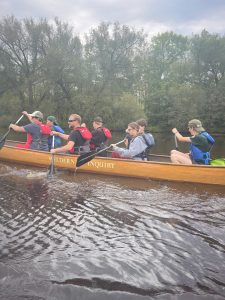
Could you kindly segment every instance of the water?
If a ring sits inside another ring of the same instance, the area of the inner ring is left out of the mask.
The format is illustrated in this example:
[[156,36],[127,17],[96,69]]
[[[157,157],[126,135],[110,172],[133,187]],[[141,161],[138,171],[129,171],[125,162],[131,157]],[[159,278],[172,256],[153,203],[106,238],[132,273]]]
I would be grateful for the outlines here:
[[[44,299],[86,299],[107,300],[116,299],[126,300],[141,299],[189,299],[225,299],[225,187],[218,187],[128,179],[62,172],[58,172],[50,181],[42,169],[35,169],[0,163],[0,299],[8,300],[27,299],[37,300]],[[41,176],[32,178],[28,176],[30,172]]]

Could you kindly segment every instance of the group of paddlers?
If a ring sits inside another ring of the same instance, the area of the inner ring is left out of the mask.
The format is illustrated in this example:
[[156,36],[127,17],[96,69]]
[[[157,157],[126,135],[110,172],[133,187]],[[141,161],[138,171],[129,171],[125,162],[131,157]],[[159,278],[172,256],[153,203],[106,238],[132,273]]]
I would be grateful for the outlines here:
[[[10,128],[18,132],[22,132],[27,133],[27,140],[25,144],[17,144],[17,147],[36,150],[49,151],[53,154],[58,153],[84,154],[90,151],[95,151],[97,155],[102,156],[108,156],[108,152],[104,150],[108,145],[112,135],[109,129],[105,127],[101,117],[95,117],[92,124],[93,128],[90,132],[85,123],[81,123],[81,117],[77,114],[70,114],[68,121],[69,128],[73,130],[69,134],[65,134],[64,130],[59,125],[55,116],[48,116],[45,124],[43,121],[43,115],[40,111],[36,111],[30,114],[25,111],[23,113],[28,119],[30,123],[24,126],[19,126],[15,124],[10,124]],[[191,137],[183,137],[175,127],[172,131],[180,142],[186,142],[190,143],[190,153],[183,153],[176,150],[171,150],[171,162],[181,164],[190,164],[194,163],[203,164],[209,164],[210,160],[210,150],[215,141],[210,134],[206,132],[199,120],[193,119],[188,123],[188,127]],[[138,160],[148,160],[149,155],[149,151],[155,143],[153,135],[146,130],[147,124],[146,119],[142,119],[129,123],[126,132],[124,139],[125,148],[118,147],[117,144],[111,144],[113,151],[110,156],[114,158],[124,158]],[[68,142],[62,146],[62,139]]]

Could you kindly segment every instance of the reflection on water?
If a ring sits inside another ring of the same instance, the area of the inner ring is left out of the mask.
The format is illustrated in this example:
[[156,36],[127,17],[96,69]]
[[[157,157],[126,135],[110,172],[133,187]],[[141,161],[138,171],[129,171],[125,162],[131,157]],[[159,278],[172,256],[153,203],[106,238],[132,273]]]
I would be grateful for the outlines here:
[[30,172],[39,174],[40,170],[1,164],[0,170],[0,299],[137,299],[225,299],[225,207],[225,188],[200,185],[179,184],[79,174],[59,172],[50,180],[46,176],[28,177]]

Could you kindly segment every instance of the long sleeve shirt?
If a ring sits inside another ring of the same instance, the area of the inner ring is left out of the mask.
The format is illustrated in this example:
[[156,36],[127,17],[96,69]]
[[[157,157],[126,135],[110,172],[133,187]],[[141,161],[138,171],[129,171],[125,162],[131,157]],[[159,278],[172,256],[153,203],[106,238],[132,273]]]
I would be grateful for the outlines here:
[[140,157],[135,157],[140,154],[146,150],[147,146],[145,142],[141,136],[138,136],[131,140],[129,147],[129,149],[126,149],[115,146],[113,149],[115,151],[122,157],[131,158],[135,160],[142,160],[142,158]]

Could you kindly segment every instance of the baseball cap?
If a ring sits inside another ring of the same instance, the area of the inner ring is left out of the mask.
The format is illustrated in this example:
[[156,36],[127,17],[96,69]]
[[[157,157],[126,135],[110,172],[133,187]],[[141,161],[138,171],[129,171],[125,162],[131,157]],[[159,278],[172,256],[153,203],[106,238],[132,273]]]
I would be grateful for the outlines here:
[[55,116],[48,116],[47,119],[48,120],[52,122],[56,125],[58,125],[58,124],[57,120]]
[[30,115],[33,117],[39,118],[39,119],[43,120],[43,114],[39,111],[35,111]]
[[198,132],[201,132],[206,130],[202,127],[202,125],[201,121],[197,119],[194,119],[188,122],[188,127],[193,128]]
[[95,117],[93,121],[95,122],[102,123],[103,123],[103,121],[101,117]]

